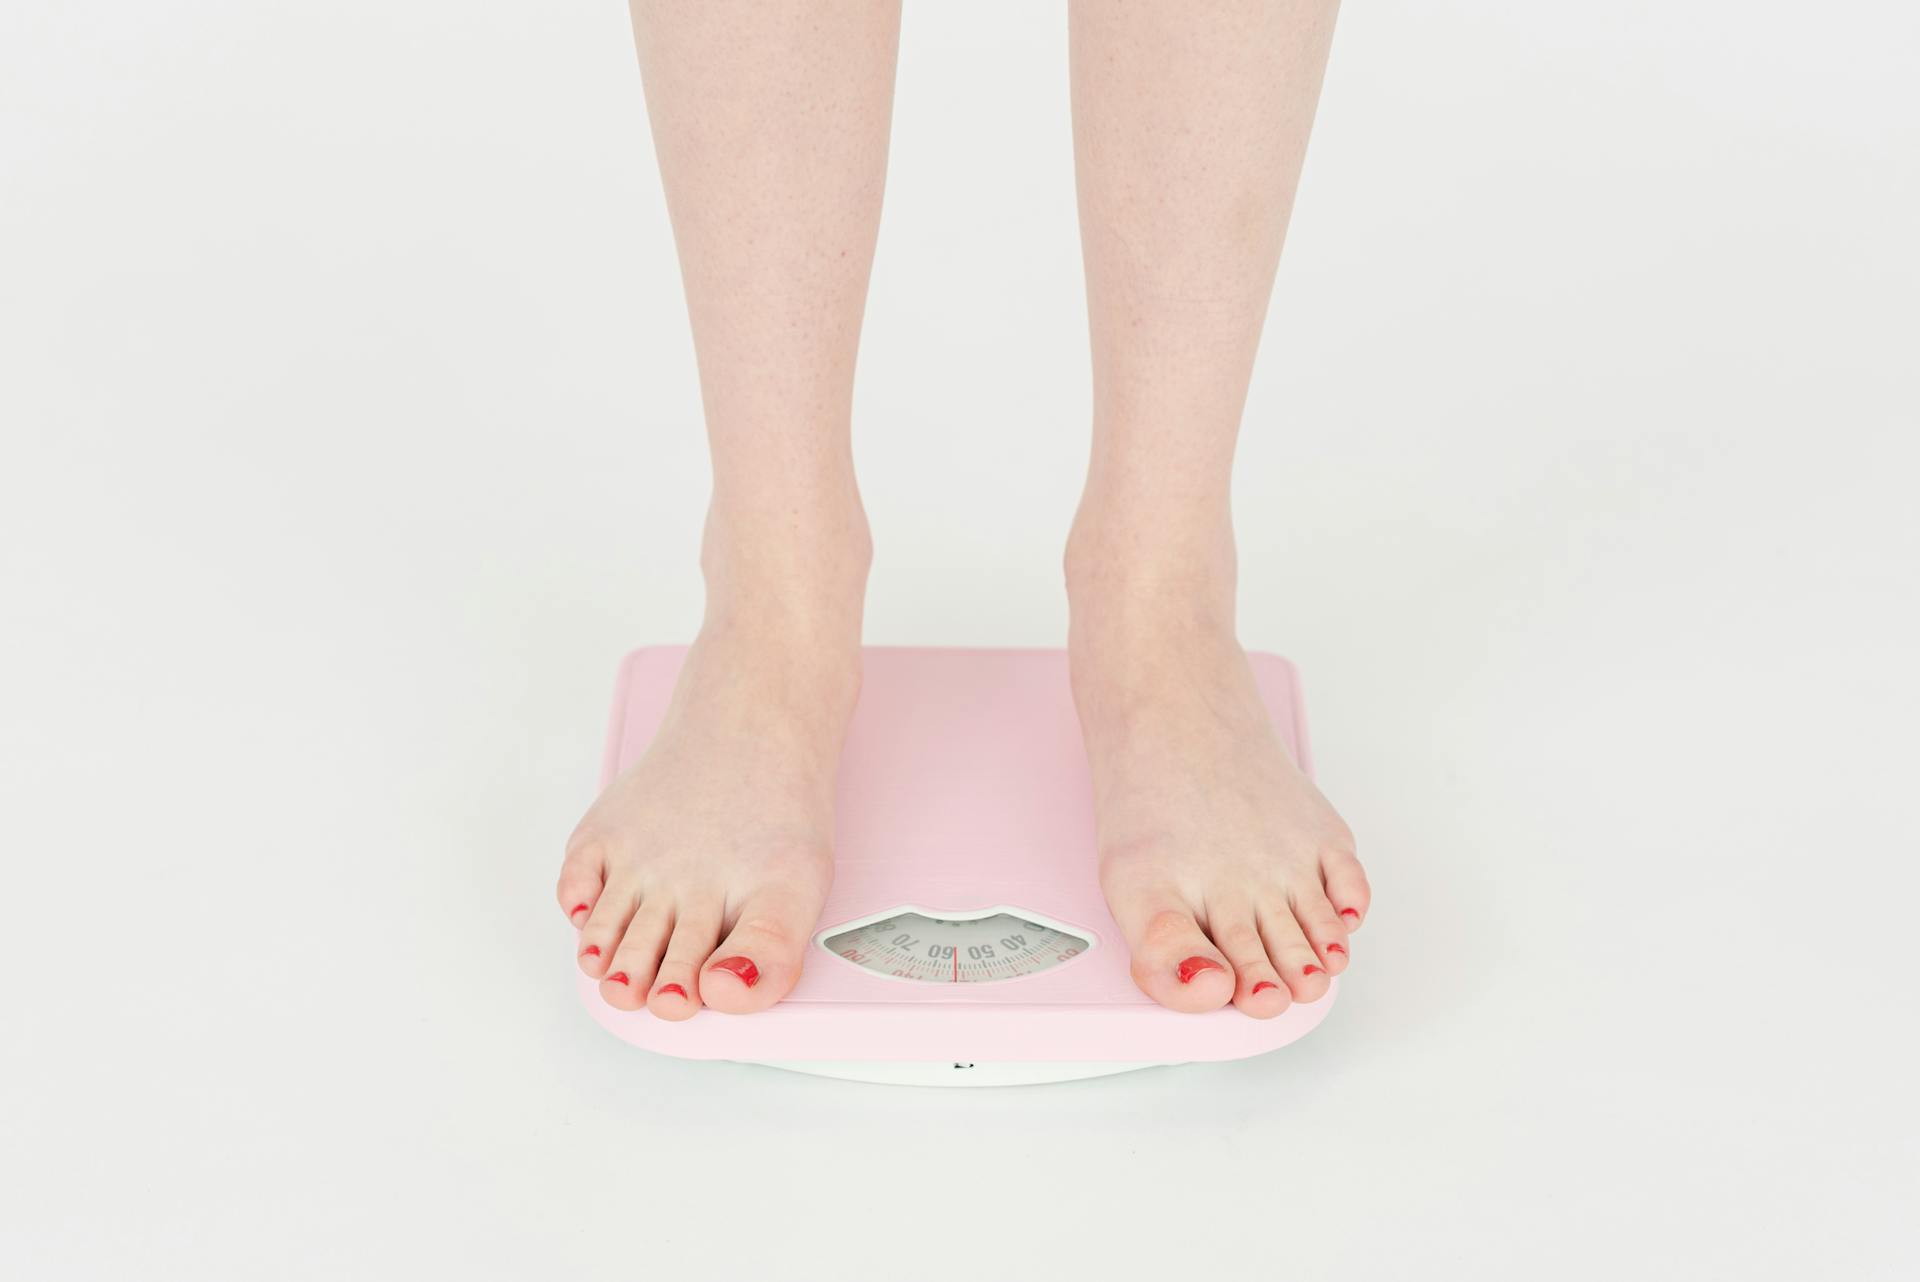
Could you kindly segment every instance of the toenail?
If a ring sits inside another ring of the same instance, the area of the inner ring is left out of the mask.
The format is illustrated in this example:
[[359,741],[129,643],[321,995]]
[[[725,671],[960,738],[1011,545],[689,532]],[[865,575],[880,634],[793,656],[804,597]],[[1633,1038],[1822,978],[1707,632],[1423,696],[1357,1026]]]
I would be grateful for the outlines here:
[[1190,983],[1197,974],[1207,970],[1220,970],[1224,968],[1219,963],[1209,958],[1195,956],[1184,959],[1177,967],[1177,977],[1181,983]]
[[709,969],[725,971],[732,974],[742,982],[746,987],[751,988],[758,982],[759,974],[756,965],[746,957],[737,956],[727,958],[713,963]]
[[1340,916],[1349,917],[1357,920],[1359,916],[1358,911],[1350,908],[1340,910]]
[[1302,974],[1305,976],[1320,973],[1322,968],[1316,965],[1308,965],[1303,968]]
[[579,954],[584,957],[601,955],[601,948],[597,945],[590,945]]
[[657,990],[658,994],[663,995],[671,994],[684,998],[688,997],[685,989],[677,983],[667,983]]
[[578,915],[589,910],[589,906],[584,902],[575,906],[569,913],[570,918]]
[[630,981],[628,975],[624,972],[616,972],[606,977],[608,981],[624,985],[628,985]]
[[1347,951],[1344,945],[1337,943],[1331,943],[1326,946],[1326,951],[1330,953],[1337,953],[1342,955],[1346,955]]
[[1262,981],[1254,986],[1251,994],[1256,995],[1264,990],[1269,989],[1278,988],[1277,984],[1271,981]]

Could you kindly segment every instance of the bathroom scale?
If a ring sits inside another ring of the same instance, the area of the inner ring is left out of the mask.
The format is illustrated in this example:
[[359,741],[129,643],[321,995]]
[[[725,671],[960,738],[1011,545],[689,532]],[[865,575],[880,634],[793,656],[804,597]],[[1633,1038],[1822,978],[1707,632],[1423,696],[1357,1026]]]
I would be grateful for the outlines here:
[[[864,652],[862,691],[847,735],[838,783],[834,880],[793,993],[770,1009],[742,1016],[705,1009],[680,1022],[608,1006],[593,979],[579,975],[580,992],[595,1019],[616,1035],[649,1051],[686,1058],[742,1061],[861,1081],[962,1086],[1060,1082],[1165,1064],[1236,1059],[1274,1050],[1310,1032],[1328,1014],[1338,989],[1263,1021],[1228,1007],[1198,1015],[1161,1008],[1132,983],[1126,946],[1099,890],[1091,786],[1063,650],[868,647]],[[666,709],[685,647],[653,647],[633,652],[620,665],[603,764],[603,787],[642,755]],[[1285,658],[1253,653],[1253,669],[1279,735],[1303,771],[1312,772],[1297,671]]]

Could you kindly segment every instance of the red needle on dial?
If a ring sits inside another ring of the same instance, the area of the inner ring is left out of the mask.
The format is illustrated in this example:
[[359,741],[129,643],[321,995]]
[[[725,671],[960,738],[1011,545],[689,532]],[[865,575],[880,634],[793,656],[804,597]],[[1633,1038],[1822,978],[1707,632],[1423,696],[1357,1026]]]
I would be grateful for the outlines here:
[[956,944],[953,950],[953,977],[952,982],[957,982],[958,976],[958,949]]

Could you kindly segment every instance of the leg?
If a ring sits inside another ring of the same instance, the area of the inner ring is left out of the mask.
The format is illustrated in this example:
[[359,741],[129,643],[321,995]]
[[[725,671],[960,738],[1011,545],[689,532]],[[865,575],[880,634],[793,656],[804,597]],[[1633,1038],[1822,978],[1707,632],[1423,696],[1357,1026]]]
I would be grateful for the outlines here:
[[1285,754],[1268,721],[1234,630],[1235,565],[1229,498],[1234,442],[1328,52],[1336,0],[1227,0],[1198,7],[1179,0],[1073,0],[1070,9],[1075,140],[1093,355],[1095,433],[1089,477],[1067,550],[1072,673],[1094,779],[1103,889],[1132,950],[1134,979],[1155,1000],[1184,1011],[1234,1004],[1260,1018],[1321,994],[1347,961],[1348,933],[1367,912],[1368,890],[1346,826]]
[[702,550],[708,608],[664,722],[644,758],[602,794],[569,840],[557,890],[562,909],[580,930],[579,962],[612,1005],[682,1019],[704,1005],[731,1012],[763,1010],[791,990],[831,878],[832,798],[841,742],[857,693],[862,603],[870,551],[853,472],[849,422],[855,360],[884,181],[899,14],[898,0],[859,0],[830,6],[689,4],[634,0],[633,15],[648,105],[682,268],[701,380],[715,479]]

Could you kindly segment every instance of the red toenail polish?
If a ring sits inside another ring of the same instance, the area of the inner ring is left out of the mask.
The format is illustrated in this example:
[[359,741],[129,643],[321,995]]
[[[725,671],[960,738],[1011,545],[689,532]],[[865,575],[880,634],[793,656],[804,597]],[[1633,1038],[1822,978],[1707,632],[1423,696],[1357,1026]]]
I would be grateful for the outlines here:
[[570,918],[578,915],[589,910],[589,905],[582,903],[575,906],[569,913]]
[[713,963],[710,969],[725,971],[732,974],[746,986],[751,989],[757,982],[760,975],[756,966],[749,958],[737,956],[727,958]]
[[1342,955],[1346,955],[1347,951],[1344,945],[1337,943],[1333,943],[1326,946],[1326,951],[1330,953],[1337,953]]
[[1252,994],[1256,995],[1267,989],[1278,988],[1277,984],[1271,981],[1263,981],[1256,984],[1252,990]]
[[1182,984],[1190,983],[1197,974],[1207,970],[1219,970],[1224,969],[1219,963],[1208,958],[1195,956],[1184,959],[1177,967],[1177,977]]
[[606,977],[608,981],[624,985],[629,984],[629,976],[624,972],[616,972]]
[[1339,911],[1341,916],[1349,917],[1357,920],[1359,916],[1358,911],[1351,908],[1347,908]]
[[593,956],[598,956],[602,953],[598,945],[590,945],[584,949],[580,955],[584,957]]
[[664,984],[657,992],[662,995],[672,994],[684,998],[688,997],[685,989],[677,983]]
[[1304,967],[1302,972],[1303,976],[1309,976],[1317,973],[1321,973],[1321,967],[1314,965],[1308,965]]

